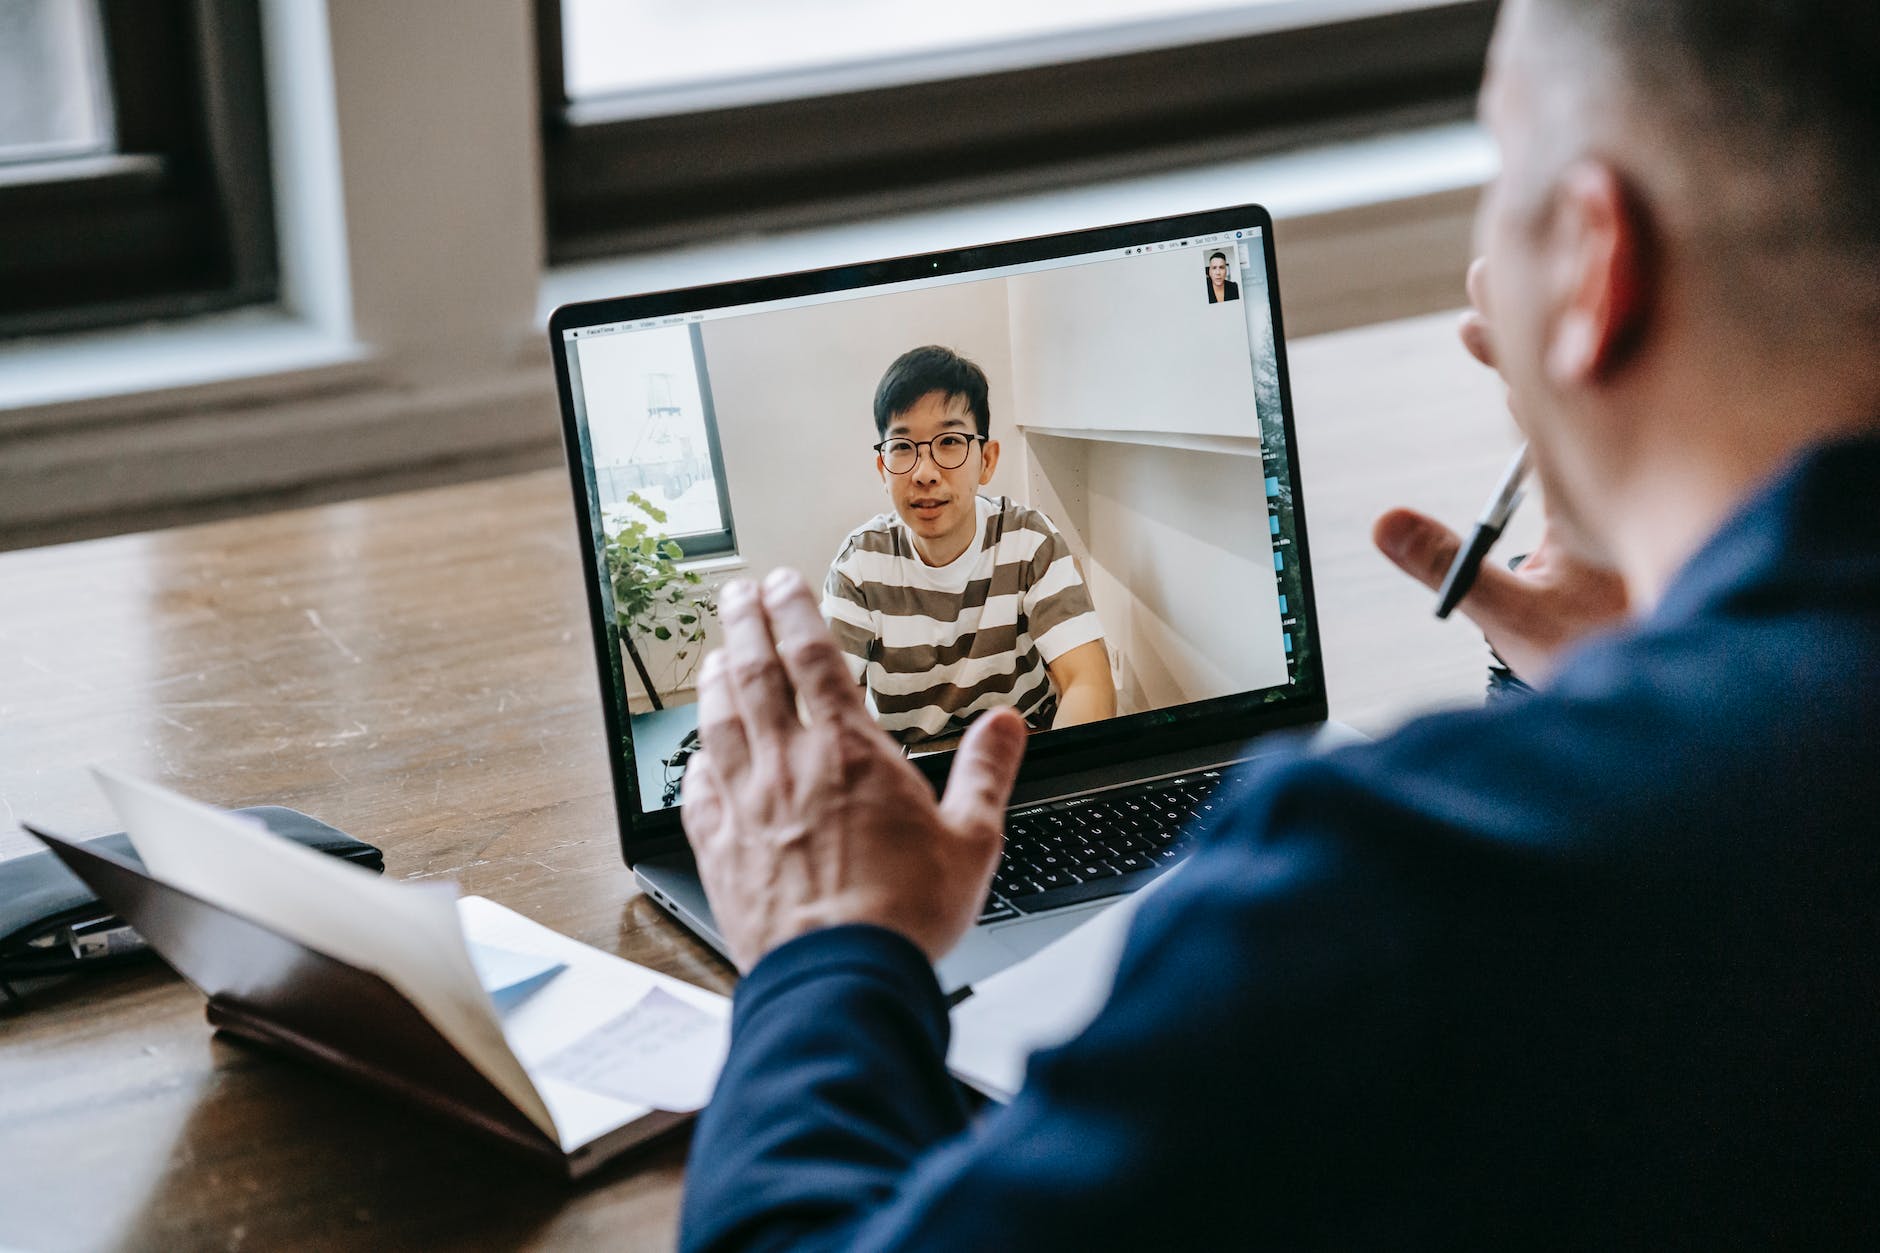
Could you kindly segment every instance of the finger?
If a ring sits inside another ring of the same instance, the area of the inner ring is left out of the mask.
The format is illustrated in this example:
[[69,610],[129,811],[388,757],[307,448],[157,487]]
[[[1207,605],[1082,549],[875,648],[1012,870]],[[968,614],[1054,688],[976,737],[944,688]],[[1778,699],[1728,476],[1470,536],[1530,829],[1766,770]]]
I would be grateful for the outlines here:
[[799,572],[784,567],[770,573],[763,586],[764,605],[776,646],[792,688],[802,698],[811,723],[828,722],[865,713],[860,690],[823,618],[814,595]]
[[681,785],[681,816],[683,832],[696,854],[701,851],[701,845],[708,843],[720,828],[724,813],[723,804],[716,784],[714,764],[710,751],[696,753],[690,761]]
[[731,691],[725,656],[722,650],[712,650],[701,664],[698,687],[699,734],[703,751],[688,762],[687,784],[705,753],[709,753],[731,775],[740,776],[749,768],[750,750],[747,734]]
[[801,727],[796,712],[794,693],[776,649],[769,622],[755,585],[741,578],[726,585],[719,597],[720,621],[724,631],[723,662],[731,701],[743,723],[748,741],[779,743]]
[[737,895],[736,880],[743,867],[740,863],[740,851],[732,838],[724,796],[725,782],[719,777],[709,751],[697,754],[693,759],[683,784],[682,830],[694,854],[701,886],[705,891],[708,903],[717,911],[735,907],[732,898]]
[[[1394,509],[1381,516],[1374,525],[1373,541],[1380,551],[1402,570],[1433,591],[1439,590],[1463,543],[1458,535],[1438,520],[1409,509]],[[1479,569],[1474,582],[1458,607],[1489,634],[1526,619],[1523,610],[1531,606],[1541,593],[1495,563],[1487,560]]]
[[1391,510],[1378,518],[1373,529],[1373,542],[1382,553],[1407,574],[1433,591],[1439,589],[1450,566],[1461,547],[1461,539],[1440,521],[1412,510],[1399,508]]
[[940,809],[949,826],[958,831],[1002,831],[1004,814],[1027,741],[1027,728],[1023,717],[1012,707],[999,707],[977,718],[966,734],[952,764]]

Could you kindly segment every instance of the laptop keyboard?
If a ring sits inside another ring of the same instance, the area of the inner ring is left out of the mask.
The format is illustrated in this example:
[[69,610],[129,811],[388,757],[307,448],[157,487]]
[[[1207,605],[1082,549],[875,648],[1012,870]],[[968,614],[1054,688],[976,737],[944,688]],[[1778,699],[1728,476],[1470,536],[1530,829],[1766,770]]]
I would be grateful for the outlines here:
[[1193,822],[1216,808],[1212,795],[1222,778],[1218,771],[1206,771],[1073,799],[1026,807],[1008,812],[1004,855],[978,922],[992,922],[1124,894],[1147,883],[1187,854],[1191,845],[1187,832]]

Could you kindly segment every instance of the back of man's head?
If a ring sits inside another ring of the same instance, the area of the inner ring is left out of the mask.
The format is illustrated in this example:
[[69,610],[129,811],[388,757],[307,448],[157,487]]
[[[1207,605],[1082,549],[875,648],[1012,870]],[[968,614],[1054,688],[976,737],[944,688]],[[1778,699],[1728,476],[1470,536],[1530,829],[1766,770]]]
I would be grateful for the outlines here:
[[990,438],[988,377],[977,364],[946,347],[931,345],[908,350],[890,365],[877,386],[873,407],[878,438],[885,439],[893,417],[906,411],[931,392],[939,391],[950,401],[961,399],[974,419],[978,436]]
[[1705,295],[1762,324],[1764,333],[1880,343],[1880,3],[1875,0],[1516,0],[1537,19],[1527,49],[1527,71],[1559,80],[1598,154],[1614,162],[1645,198],[1675,262],[1702,276]]

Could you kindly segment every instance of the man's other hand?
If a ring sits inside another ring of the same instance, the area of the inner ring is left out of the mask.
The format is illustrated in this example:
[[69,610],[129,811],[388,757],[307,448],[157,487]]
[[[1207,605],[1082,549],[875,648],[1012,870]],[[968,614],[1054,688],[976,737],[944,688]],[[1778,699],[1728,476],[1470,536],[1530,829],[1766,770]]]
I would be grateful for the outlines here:
[[[1578,560],[1544,530],[1542,540],[1516,570],[1510,571],[1492,557],[1483,564],[1473,585],[1457,606],[1479,626],[1490,645],[1513,672],[1527,682],[1539,684],[1549,677],[1567,651],[1581,639],[1617,623],[1626,613],[1627,599],[1623,583],[1613,571]],[[1373,542],[1392,562],[1433,591],[1438,590],[1462,542],[1458,535],[1438,520],[1408,509],[1394,509],[1381,516],[1373,527]]]
[[[1483,564],[1473,585],[1458,607],[1481,628],[1491,646],[1516,675],[1534,684],[1546,680],[1572,645],[1594,632],[1613,626],[1629,612],[1625,584],[1614,570],[1586,562],[1559,543],[1551,525],[1544,526],[1540,542],[1515,572],[1491,559]],[[1462,542],[1459,536],[1438,520],[1412,510],[1394,509],[1381,516],[1374,525],[1373,542],[1394,564],[1435,592],[1439,589]],[[1486,366],[1496,368],[1491,322],[1485,304],[1485,261],[1478,257],[1468,271],[1467,288],[1473,307],[1464,314],[1458,332],[1467,351]]]
[[702,665],[699,706],[702,749],[690,762],[684,779],[683,820],[713,911],[736,964],[746,971],[768,951],[801,933],[847,923],[877,924],[907,936],[933,961],[947,953],[972,924],[987,892],[1002,844],[1004,811],[1024,748],[1026,724],[1014,709],[998,708],[977,718],[958,750],[943,799],[873,721],[801,575],[779,569],[759,588],[743,580],[727,585],[719,599],[724,642]]

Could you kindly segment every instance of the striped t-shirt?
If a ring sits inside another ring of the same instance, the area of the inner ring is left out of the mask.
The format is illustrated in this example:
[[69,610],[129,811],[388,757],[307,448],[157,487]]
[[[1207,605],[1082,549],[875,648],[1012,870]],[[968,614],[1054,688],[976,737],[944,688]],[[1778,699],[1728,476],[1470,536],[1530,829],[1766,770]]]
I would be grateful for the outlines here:
[[979,538],[946,567],[929,566],[918,556],[911,533],[893,512],[879,515],[849,534],[827,575],[821,608],[880,724],[901,743],[912,745],[961,733],[973,715],[1002,704],[1016,707],[1036,729],[1050,727],[1058,701],[1045,667],[1075,647],[1103,637],[1090,595],[1065,540],[1042,513],[1008,500],[976,497]]

